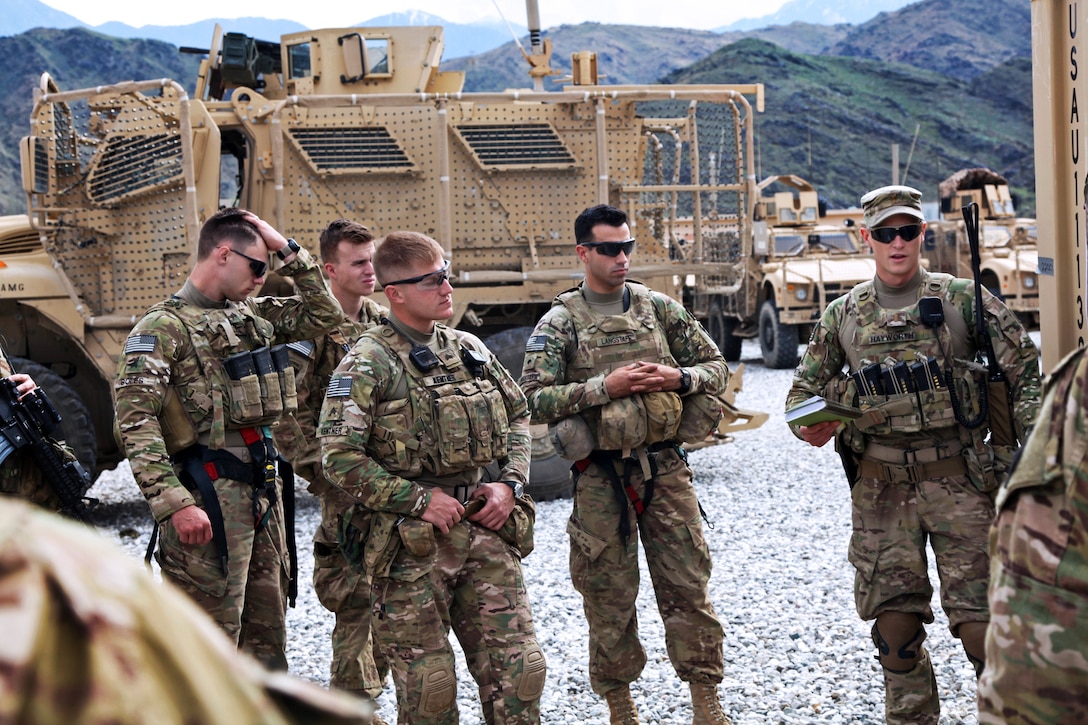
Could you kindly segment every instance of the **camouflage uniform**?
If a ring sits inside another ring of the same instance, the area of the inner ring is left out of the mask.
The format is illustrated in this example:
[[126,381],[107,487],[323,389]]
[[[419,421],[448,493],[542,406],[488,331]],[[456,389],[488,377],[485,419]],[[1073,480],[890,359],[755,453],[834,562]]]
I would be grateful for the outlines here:
[[312,341],[290,344],[292,363],[296,368],[296,388],[298,395],[298,412],[278,422],[273,432],[278,450],[309,483],[308,490],[319,497],[322,517],[314,536],[314,589],[323,606],[336,615],[332,637],[331,685],[339,689],[368,692],[371,697],[379,696],[389,667],[371,644],[369,584],[363,575],[349,566],[339,549],[339,533],[344,512],[353,505],[354,499],[337,487],[329,485],[320,470],[321,451],[316,431],[325,389],[333,371],[363,331],[377,325],[388,310],[367,298],[363,298],[358,321],[345,318],[336,330]]
[[[621,522],[633,520],[643,544],[664,627],[669,658],[683,682],[717,684],[723,679],[723,630],[707,594],[712,562],[701,524],[699,507],[685,453],[676,440],[666,439],[646,445],[652,422],[644,431],[628,423],[639,416],[631,406],[651,405],[650,396],[664,396],[665,407],[681,404],[676,392],[637,395],[610,401],[603,380],[610,371],[637,360],[686,367],[692,379],[687,394],[724,392],[729,372],[726,362],[705,331],[678,302],[630,281],[624,287],[631,300],[625,314],[609,316],[591,308],[579,287],[560,295],[536,327],[528,342],[521,384],[530,402],[534,423],[549,423],[580,415],[602,449],[590,455],[604,457],[576,462],[574,506],[566,529],[571,538],[570,569],[574,586],[582,594],[589,627],[590,682],[597,695],[629,686],[641,674],[647,659],[637,633],[638,538],[621,536]],[[645,509],[642,514],[628,495],[620,506],[607,465],[627,481]],[[603,439],[616,429],[627,429],[627,440],[602,445]],[[652,495],[647,497],[649,478],[653,478]],[[630,447],[627,458],[619,449]]]
[[[52,484],[47,481],[27,448],[11,451],[4,459],[0,460],[0,494],[12,496],[30,501],[50,511],[59,512],[65,507]],[[3,351],[0,349],[0,379],[7,378],[15,372]],[[65,460],[75,460],[74,453],[61,442],[52,441],[58,452]]]
[[[158,559],[165,578],[177,584],[198,602],[240,646],[272,666],[285,668],[285,601],[288,572],[282,502],[278,484],[264,489],[265,475],[243,439],[250,430],[261,447],[269,437],[268,426],[296,401],[283,391],[294,388],[291,366],[280,376],[260,376],[260,387],[283,385],[281,393],[272,394],[258,388],[257,375],[239,381],[229,380],[223,362],[231,354],[289,341],[312,338],[337,324],[344,317],[336,300],[328,294],[321,273],[304,248],[294,260],[280,268],[283,275],[295,277],[300,296],[283,298],[269,297],[222,303],[205,298],[189,281],[176,296],[152,307],[133,329],[120,359],[115,389],[118,432],[133,471],[159,527]],[[208,510],[200,492],[182,472],[181,457],[202,454],[205,461],[215,455],[223,473],[213,483],[225,526],[228,558],[225,577],[214,540],[202,546],[182,545],[169,519],[177,511],[193,503]],[[167,414],[171,394],[177,396],[197,443],[176,452],[177,435]],[[237,422],[266,420],[264,426]]]
[[13,500],[0,500],[0,617],[9,635],[0,640],[0,722],[81,723],[358,723],[371,721],[362,704],[282,673],[270,673],[237,651],[212,621],[171,585],[159,583],[124,554],[87,529]]
[[1082,348],[1066,358],[1047,379],[1047,388],[1036,425],[997,500],[998,516],[989,539],[992,560],[989,596],[991,619],[986,641],[987,665],[979,684],[979,723],[989,724],[1059,725],[1088,722],[1088,455],[1088,356]]
[[[974,290],[970,281],[920,270],[903,288],[890,289],[877,278],[830,302],[817,325],[796,371],[786,408],[821,393],[866,411],[861,418],[845,427],[835,445],[860,467],[851,491],[853,532],[848,555],[856,570],[855,597],[858,614],[867,622],[886,612],[917,616],[924,624],[934,621],[925,549],[927,540],[934,550],[942,584],[940,597],[955,637],[963,624],[988,622],[986,539],[993,514],[992,495],[1012,450],[994,450],[984,441],[986,427],[969,429],[958,422],[953,408],[959,407],[963,420],[974,420],[979,414],[979,385],[985,376],[968,368],[980,348],[974,332]],[[986,290],[982,290],[984,318],[1000,366],[1009,379],[1016,429],[1020,440],[1033,421],[1038,407],[1039,378],[1037,350],[1015,315]],[[908,654],[917,663],[904,672],[884,663],[888,723],[937,723],[939,706],[932,666],[922,642],[926,634],[920,626]],[[913,364],[933,356],[943,370],[945,387],[882,397],[857,390],[858,379],[842,373],[887,368],[898,361]],[[939,297],[945,322],[934,328],[923,324],[917,299]],[[880,302],[891,297],[906,303],[901,309],[885,309]],[[983,653],[968,651],[978,669]],[[874,625],[874,639],[881,648],[883,637]]]
[[[539,723],[539,701],[545,678],[544,655],[536,640],[518,553],[500,534],[462,518],[445,536],[420,518],[430,500],[430,489],[437,486],[464,502],[479,484],[484,464],[498,462],[501,480],[526,484],[530,455],[529,415],[521,389],[476,336],[437,324],[432,336],[396,331],[392,322],[366,332],[340,364],[329,385],[319,427],[326,478],[358,499],[350,523],[364,533],[360,560],[372,579],[372,632],[393,672],[400,723],[458,723],[454,655],[447,637],[451,626],[465,653],[468,667],[477,683],[487,723]],[[441,361],[429,375],[409,361],[413,345],[427,345]],[[471,350],[485,362],[476,370],[464,361]],[[525,497],[507,520],[512,522],[532,500]],[[531,517],[520,522],[531,529]]]

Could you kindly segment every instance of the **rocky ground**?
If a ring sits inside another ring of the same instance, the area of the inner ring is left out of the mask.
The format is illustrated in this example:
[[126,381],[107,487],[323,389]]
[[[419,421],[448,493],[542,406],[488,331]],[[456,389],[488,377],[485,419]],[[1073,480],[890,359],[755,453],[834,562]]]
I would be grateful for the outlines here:
[[[832,723],[858,725],[883,722],[883,689],[868,626],[857,618],[851,598],[853,571],[846,558],[850,519],[847,485],[833,449],[813,449],[791,436],[781,414],[793,371],[766,370],[759,362],[758,344],[746,342],[742,361],[747,363],[738,406],[770,412],[770,419],[758,430],[737,433],[734,442],[691,453],[699,496],[709,520],[707,535],[715,564],[709,591],[725,627],[725,679],[719,689],[725,708],[737,725]],[[607,706],[588,688],[586,627],[579,595],[571,587],[567,570],[568,545],[565,526],[570,500],[539,503],[535,552],[523,563],[539,639],[547,656],[548,682],[541,706],[544,723],[607,723]],[[327,684],[332,616],[321,607],[308,586],[313,561],[304,554],[320,513],[313,498],[300,491],[297,534],[300,545],[301,592],[297,606],[288,613],[290,667],[293,674]],[[640,632],[650,660],[632,691],[644,722],[668,725],[692,722],[688,693],[669,665],[648,574],[644,571],[638,599]],[[942,703],[942,725],[976,724],[974,673],[938,608],[937,621],[929,627],[928,646],[934,659]],[[149,533],[149,516],[125,465],[100,477],[91,493],[103,500],[95,516],[105,535],[113,537],[135,557],[142,556]],[[470,677],[462,664],[458,672],[461,722],[472,725],[483,722]],[[388,690],[380,700],[385,718],[395,722],[395,701]]]

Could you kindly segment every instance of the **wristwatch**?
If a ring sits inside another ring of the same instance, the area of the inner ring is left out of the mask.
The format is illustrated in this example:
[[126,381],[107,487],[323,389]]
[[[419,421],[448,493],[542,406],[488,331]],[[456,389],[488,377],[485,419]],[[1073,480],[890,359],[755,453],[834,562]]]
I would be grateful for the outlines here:
[[292,238],[288,238],[285,248],[276,251],[276,253],[281,260],[285,260],[290,254],[297,254],[301,248],[299,244]]
[[509,481],[501,481],[505,484],[511,488],[515,499],[521,498],[524,492],[524,488],[523,484],[519,482]]
[[682,395],[687,393],[691,387],[691,376],[689,371],[685,368],[680,368],[680,385],[676,392]]

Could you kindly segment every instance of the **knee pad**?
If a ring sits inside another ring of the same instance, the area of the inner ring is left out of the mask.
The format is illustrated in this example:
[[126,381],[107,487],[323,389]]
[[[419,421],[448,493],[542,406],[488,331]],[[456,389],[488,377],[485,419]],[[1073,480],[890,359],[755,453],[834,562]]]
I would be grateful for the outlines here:
[[872,639],[878,650],[877,658],[883,668],[894,673],[902,674],[911,671],[919,660],[923,651],[922,644],[927,635],[920,618],[916,615],[894,612],[879,615],[872,629]]
[[456,683],[455,672],[444,664],[437,663],[428,663],[426,668],[418,674],[421,685],[419,704],[419,714],[425,718],[435,718],[448,711],[455,706],[457,688]]
[[544,655],[540,646],[534,643],[525,650],[522,655],[522,666],[516,682],[516,693],[518,698],[523,701],[531,701],[539,699],[543,691],[546,678],[546,664]]

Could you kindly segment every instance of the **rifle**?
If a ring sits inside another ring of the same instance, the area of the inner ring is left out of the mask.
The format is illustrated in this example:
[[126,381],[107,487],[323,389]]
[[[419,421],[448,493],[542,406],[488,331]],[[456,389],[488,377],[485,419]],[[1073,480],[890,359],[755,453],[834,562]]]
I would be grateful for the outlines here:
[[38,388],[27,394],[20,400],[15,382],[8,378],[0,379],[0,436],[12,449],[28,448],[32,458],[49,484],[54,490],[61,502],[60,513],[85,522],[88,508],[82,495],[91,487],[90,477],[77,460],[65,460],[49,437],[61,420],[60,415],[42,388]]
[[975,287],[975,321],[976,339],[980,340],[986,356],[987,376],[985,398],[988,402],[987,411],[981,411],[988,417],[992,445],[1014,447],[1019,445],[1013,424],[1014,416],[1007,378],[997,362],[992,340],[986,329],[984,322],[979,237],[979,205],[972,201],[962,209],[971,256],[971,264]]

